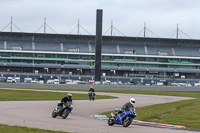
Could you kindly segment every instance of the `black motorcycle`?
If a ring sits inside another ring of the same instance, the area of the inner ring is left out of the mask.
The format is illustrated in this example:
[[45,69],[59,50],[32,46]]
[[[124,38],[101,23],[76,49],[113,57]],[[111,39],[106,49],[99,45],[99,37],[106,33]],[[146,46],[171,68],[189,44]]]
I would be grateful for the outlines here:
[[67,118],[70,112],[72,111],[73,107],[72,102],[69,102],[69,101],[65,103],[58,103],[58,104],[55,109],[54,109],[52,113],[52,117],[55,118],[58,116],[62,117],[62,119],[63,119]]
[[94,101],[95,97],[95,92],[90,91],[88,92],[89,98],[89,99]]

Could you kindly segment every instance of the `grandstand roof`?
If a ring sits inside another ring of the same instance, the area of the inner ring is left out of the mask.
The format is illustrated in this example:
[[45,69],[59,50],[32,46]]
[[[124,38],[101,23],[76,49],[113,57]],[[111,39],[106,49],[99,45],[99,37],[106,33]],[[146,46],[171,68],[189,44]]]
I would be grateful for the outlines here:
[[[23,41],[27,40],[36,41],[41,42],[39,41],[46,42],[81,42],[94,43],[95,41],[95,36],[93,35],[82,35],[62,34],[57,34],[37,33],[32,33],[12,32],[0,32],[0,40],[19,40]],[[140,37],[133,37],[115,36],[103,36],[102,39],[103,43],[120,44],[133,44],[142,45],[150,45],[173,46],[190,46],[188,47],[195,46],[200,46],[200,40],[188,39],[178,39],[160,38]]]

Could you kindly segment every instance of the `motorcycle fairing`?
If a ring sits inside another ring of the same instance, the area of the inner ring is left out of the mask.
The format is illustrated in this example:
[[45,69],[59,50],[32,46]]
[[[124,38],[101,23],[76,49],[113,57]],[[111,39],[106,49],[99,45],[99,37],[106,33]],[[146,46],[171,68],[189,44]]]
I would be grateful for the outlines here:
[[136,114],[132,111],[131,110],[129,111],[124,111],[118,115],[118,116],[117,120],[114,120],[115,125],[116,124],[118,124],[122,125],[123,123],[123,119],[127,116],[129,116],[125,119],[127,120],[131,117],[135,118]]
[[64,112],[65,114],[67,111],[67,109],[65,109]]

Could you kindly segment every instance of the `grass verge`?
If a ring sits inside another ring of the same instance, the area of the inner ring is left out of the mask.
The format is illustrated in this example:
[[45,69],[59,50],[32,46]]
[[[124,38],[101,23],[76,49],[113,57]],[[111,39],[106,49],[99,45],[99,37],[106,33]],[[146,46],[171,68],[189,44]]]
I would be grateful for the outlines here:
[[[31,100],[29,101],[36,100],[60,100],[68,93],[51,92],[40,92],[36,91],[22,90],[8,90],[0,89],[0,101],[26,101]],[[89,99],[87,94],[78,94],[72,93],[73,96],[72,97],[73,100],[87,100]],[[95,99],[106,99],[117,98],[115,97],[103,95],[96,95]]]
[[[177,102],[168,103],[164,104],[160,104],[149,106],[136,108],[137,117],[134,119],[144,121],[169,124],[180,125],[184,126],[188,129],[196,130],[200,130],[200,111],[199,113],[200,107],[200,92],[169,92],[149,91],[120,91],[116,90],[118,91],[111,91],[116,93],[120,93],[139,94],[158,95],[176,96],[187,97],[192,97],[197,99],[179,101]],[[108,116],[109,117],[111,112],[114,112],[114,110],[112,111],[101,113]],[[105,92],[109,92],[109,89],[108,91]]]
[[68,132],[53,131],[40,129],[32,128],[23,127],[17,126],[10,126],[2,124],[0,124],[0,132],[3,133],[66,133]]

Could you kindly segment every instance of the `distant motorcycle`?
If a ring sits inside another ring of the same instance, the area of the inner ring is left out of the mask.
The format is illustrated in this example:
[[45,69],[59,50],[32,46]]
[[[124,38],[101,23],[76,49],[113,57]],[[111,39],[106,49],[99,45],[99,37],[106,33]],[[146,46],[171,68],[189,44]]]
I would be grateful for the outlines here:
[[95,97],[95,92],[90,91],[88,92],[89,98],[89,99],[94,101]]
[[108,120],[108,124],[109,126],[113,126],[115,124],[123,125],[123,127],[128,127],[132,122],[132,121],[136,116],[135,110],[136,109],[132,108],[128,111],[122,111],[118,109],[114,110],[118,113],[115,113],[119,115],[113,115],[115,114],[111,113],[111,116]]
[[65,103],[58,103],[58,104],[55,109],[54,109],[52,113],[52,117],[55,118],[58,116],[62,117],[62,119],[63,119],[67,118],[70,112],[72,111],[73,107],[72,102],[67,102]]

